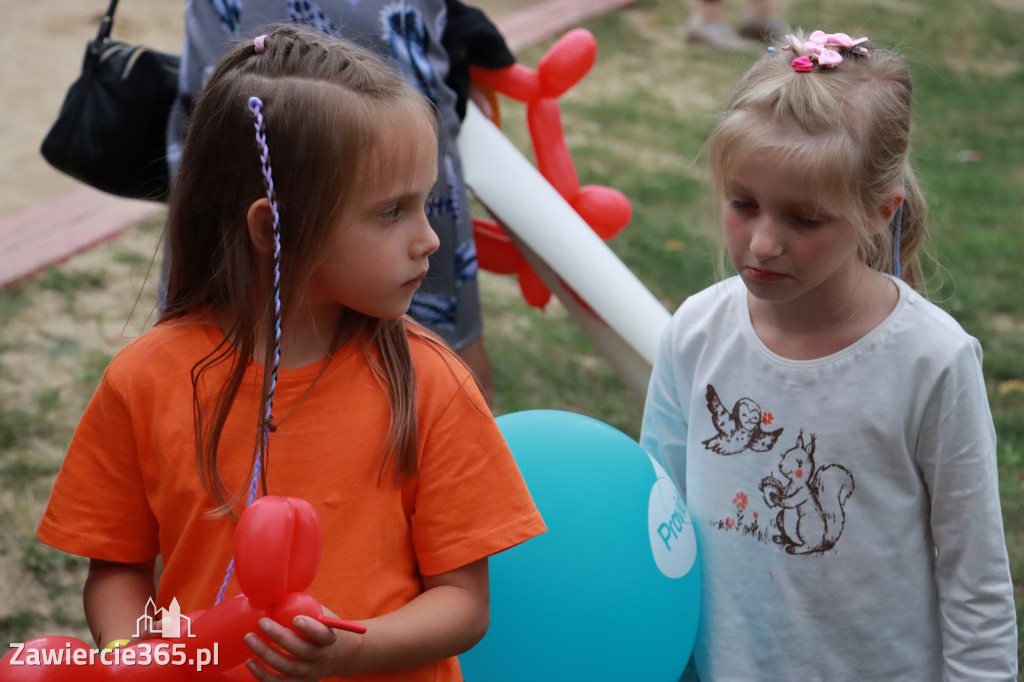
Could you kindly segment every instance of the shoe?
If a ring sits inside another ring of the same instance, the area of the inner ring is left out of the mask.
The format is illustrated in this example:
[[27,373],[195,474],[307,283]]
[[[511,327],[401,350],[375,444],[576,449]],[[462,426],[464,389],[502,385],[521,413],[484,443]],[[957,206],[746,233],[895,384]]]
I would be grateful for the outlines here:
[[762,17],[746,16],[737,27],[738,35],[748,39],[773,43],[780,43],[788,32],[790,32],[788,25],[781,19],[777,17]]
[[723,22],[704,23],[698,20],[690,22],[685,38],[687,43],[694,44],[704,44],[723,52],[743,52],[750,51],[751,45],[743,39],[729,26]]

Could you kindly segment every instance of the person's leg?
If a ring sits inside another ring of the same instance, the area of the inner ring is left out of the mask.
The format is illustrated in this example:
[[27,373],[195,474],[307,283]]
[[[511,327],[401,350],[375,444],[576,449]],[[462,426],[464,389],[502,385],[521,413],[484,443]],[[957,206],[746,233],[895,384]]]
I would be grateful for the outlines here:
[[767,18],[773,16],[773,13],[771,0],[749,0],[748,5],[748,9],[752,17]]
[[724,20],[720,0],[698,0],[698,9],[693,15],[687,30],[686,39],[688,43],[707,45],[721,51],[730,52],[738,52],[750,50],[748,43],[738,36]]
[[706,24],[719,23],[725,22],[722,12],[720,0],[699,0],[699,12],[702,22]]
[[748,0],[746,15],[737,28],[739,35],[755,40],[762,40],[766,42],[780,42],[788,30],[786,23],[776,15],[773,4],[773,0]]
[[489,406],[493,406],[494,398],[493,373],[493,366],[481,336],[458,351],[460,356],[474,373],[479,381],[481,389]]

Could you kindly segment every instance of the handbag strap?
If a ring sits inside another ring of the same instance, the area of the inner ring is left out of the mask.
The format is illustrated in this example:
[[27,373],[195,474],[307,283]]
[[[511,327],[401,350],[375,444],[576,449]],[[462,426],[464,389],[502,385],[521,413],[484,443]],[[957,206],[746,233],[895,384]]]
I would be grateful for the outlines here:
[[114,14],[119,0],[110,0],[109,6],[103,18],[97,35],[94,43],[97,47],[101,46],[105,41],[109,39],[113,23]]

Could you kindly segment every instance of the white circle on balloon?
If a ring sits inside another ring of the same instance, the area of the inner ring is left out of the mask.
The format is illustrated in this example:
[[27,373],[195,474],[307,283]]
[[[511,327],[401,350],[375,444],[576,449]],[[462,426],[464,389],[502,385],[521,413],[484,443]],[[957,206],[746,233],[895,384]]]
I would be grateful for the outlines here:
[[688,573],[693,566],[697,553],[696,539],[691,520],[680,492],[663,468],[652,456],[650,460],[655,470],[657,477],[651,489],[648,508],[648,521],[651,550],[657,566],[663,575],[672,579],[680,578]]

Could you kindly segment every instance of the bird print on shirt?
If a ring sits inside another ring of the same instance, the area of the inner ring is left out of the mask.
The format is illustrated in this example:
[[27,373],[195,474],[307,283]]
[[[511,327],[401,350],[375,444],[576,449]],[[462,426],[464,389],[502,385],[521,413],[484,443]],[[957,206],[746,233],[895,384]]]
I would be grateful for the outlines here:
[[748,450],[759,452],[767,452],[772,448],[782,433],[782,428],[772,431],[765,431],[761,428],[764,418],[761,407],[750,398],[742,398],[736,402],[731,411],[726,409],[714,387],[708,384],[706,395],[707,406],[710,412],[713,424],[718,434],[702,442],[709,451],[725,456],[738,454]]

